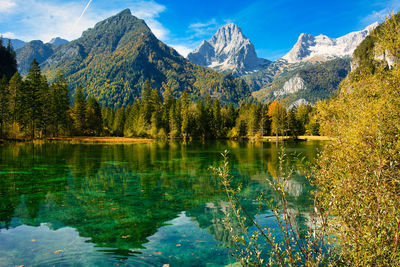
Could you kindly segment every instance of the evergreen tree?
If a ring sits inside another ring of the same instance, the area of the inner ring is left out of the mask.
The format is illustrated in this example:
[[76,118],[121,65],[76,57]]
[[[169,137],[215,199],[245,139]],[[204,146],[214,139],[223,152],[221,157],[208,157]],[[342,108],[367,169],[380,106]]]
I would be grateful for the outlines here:
[[52,108],[53,117],[54,117],[56,121],[55,126],[55,134],[58,135],[60,130],[64,133],[68,132],[69,124],[68,114],[70,107],[69,89],[64,75],[62,72],[58,72],[55,80],[50,87],[52,98],[53,103]]
[[43,116],[43,94],[45,90],[43,82],[44,83],[39,64],[35,59],[33,59],[30,70],[28,72],[26,80],[26,86],[23,87],[23,97],[22,110],[24,110],[23,119],[22,118],[24,128],[27,130],[33,140],[35,137],[37,128],[41,129]]
[[180,103],[181,119],[182,117],[181,124],[181,131],[183,139],[185,140],[188,138],[188,134],[190,130],[189,125],[190,127],[189,108],[189,96],[186,90],[182,93],[180,100],[181,100]]
[[103,121],[100,104],[98,102],[94,97],[90,97],[88,100],[87,107],[86,119],[87,123],[87,134],[90,135],[99,136],[102,132],[102,125]]
[[84,134],[86,129],[87,129],[86,120],[86,109],[87,109],[85,100],[81,86],[78,86],[77,90],[76,88],[74,103],[73,110],[73,114],[74,124],[75,134],[79,135],[83,135]]
[[18,72],[16,72],[11,79],[9,83],[9,92],[10,96],[9,101],[9,109],[11,118],[10,120],[11,124],[13,124],[20,121],[21,115],[25,112],[22,108],[23,98],[22,99],[23,88],[24,84],[21,77]]
[[152,88],[149,80],[146,80],[144,84],[143,85],[142,95],[141,98],[143,105],[143,110],[142,110],[144,117],[145,121],[149,124],[151,119],[153,108],[152,101],[151,96],[152,98]]
[[9,118],[9,111],[8,107],[9,95],[8,84],[6,76],[4,75],[2,79],[0,81],[0,137],[5,137],[5,126]]
[[220,103],[218,99],[215,99],[213,103],[212,112],[212,132],[213,132],[215,137],[218,138],[223,137],[223,121],[221,111],[221,107]]
[[1,78],[6,75],[7,80],[11,79],[11,78],[17,71],[17,65],[16,56],[10,42],[9,42],[7,47],[4,46],[3,43],[2,39],[0,39],[0,78]]

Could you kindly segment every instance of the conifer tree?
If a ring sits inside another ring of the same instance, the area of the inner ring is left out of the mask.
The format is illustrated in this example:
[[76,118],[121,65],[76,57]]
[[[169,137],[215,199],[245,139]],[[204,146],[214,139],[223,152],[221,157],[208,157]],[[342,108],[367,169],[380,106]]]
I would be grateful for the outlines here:
[[80,87],[79,85],[76,90],[73,109],[74,126],[75,130],[75,134],[79,135],[83,135],[84,134],[86,129],[87,129],[86,122],[86,104],[81,85]]
[[44,83],[39,64],[36,59],[32,59],[30,71],[29,69],[26,80],[26,86],[23,87],[23,97],[22,110],[24,110],[23,121],[23,125],[29,133],[32,139],[34,139],[36,135],[37,128],[41,128],[43,107],[43,94],[46,89],[43,89]]
[[60,130],[66,133],[69,127],[68,113],[70,108],[69,88],[68,88],[66,80],[64,75],[62,72],[58,72],[55,80],[50,87],[52,98],[52,112],[56,122],[54,126],[55,126],[55,134],[58,135]]
[[26,111],[22,110],[22,105],[23,101],[22,97],[24,82],[23,84],[22,78],[18,72],[16,72],[11,79],[9,83],[9,92],[10,96],[9,101],[10,120],[10,123],[13,124],[20,121],[21,115]]
[[103,121],[102,116],[100,104],[98,102],[94,97],[90,97],[88,100],[87,107],[86,119],[87,123],[87,134],[90,135],[99,136],[102,132],[102,125]]
[[9,111],[8,107],[9,95],[8,84],[6,76],[4,75],[0,80],[0,137],[4,137],[5,126],[9,118]]

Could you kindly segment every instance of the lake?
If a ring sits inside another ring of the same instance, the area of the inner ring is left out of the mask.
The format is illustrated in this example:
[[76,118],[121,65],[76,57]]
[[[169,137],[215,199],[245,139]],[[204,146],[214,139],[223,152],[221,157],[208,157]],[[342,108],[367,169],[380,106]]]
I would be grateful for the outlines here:
[[[0,145],[0,266],[162,266],[166,264],[173,266],[225,266],[236,261],[229,254],[229,233],[225,230],[223,220],[229,206],[219,179],[209,170],[209,166],[218,166],[222,159],[221,152],[228,149],[234,185],[242,185],[241,200],[250,214],[255,215],[258,209],[255,200],[261,191],[275,198],[267,179],[278,176],[279,157],[281,149],[279,144],[266,142],[247,142],[217,141],[213,142],[184,144],[178,143],[162,143],[107,145],[91,145],[59,143],[32,144],[28,143]],[[290,209],[300,212],[299,221],[305,223],[310,210],[309,192],[311,188],[299,170],[286,186]],[[304,162],[313,162],[324,143],[317,141],[284,144],[287,154],[300,153],[295,159],[291,157],[293,166],[300,170]],[[273,218],[266,216],[262,223],[274,228],[276,224]]]

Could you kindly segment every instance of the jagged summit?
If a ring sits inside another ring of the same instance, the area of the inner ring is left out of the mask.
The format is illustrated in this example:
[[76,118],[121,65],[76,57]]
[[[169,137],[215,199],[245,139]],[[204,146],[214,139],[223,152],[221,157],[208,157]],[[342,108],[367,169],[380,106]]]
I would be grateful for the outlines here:
[[289,53],[282,57],[289,63],[295,63],[305,61],[322,61],[334,58],[347,56],[351,56],[356,48],[365,38],[374,29],[378,26],[377,22],[370,25],[363,30],[350,33],[338,38],[331,38],[322,34],[315,37],[313,35],[302,33],[299,37],[297,42]]
[[196,64],[208,67],[221,71],[233,71],[235,74],[240,75],[259,70],[266,67],[271,62],[267,60],[258,58],[254,46],[250,41],[243,33],[240,27],[239,27],[233,23],[230,23],[220,28],[214,36],[210,40],[202,42],[198,48],[188,55],[189,60]]

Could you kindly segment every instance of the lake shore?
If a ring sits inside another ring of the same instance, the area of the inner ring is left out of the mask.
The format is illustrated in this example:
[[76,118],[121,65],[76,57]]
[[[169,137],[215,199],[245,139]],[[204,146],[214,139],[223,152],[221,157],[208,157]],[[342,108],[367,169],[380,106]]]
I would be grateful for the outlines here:
[[[80,144],[78,143],[87,144],[124,144],[145,143],[149,143],[154,142],[158,139],[144,138],[139,138],[131,137],[133,138],[123,137],[103,137],[83,136],[78,137],[57,137],[31,140],[27,139],[20,139],[14,140],[0,139],[0,143],[15,142],[32,142],[36,143],[47,142],[63,142],[75,144]],[[299,136],[297,140],[304,141],[328,141],[333,140],[326,136]],[[274,136],[265,136],[260,140],[264,141],[273,142],[288,141],[293,140],[289,137],[281,136],[278,137]]]
[[39,139],[29,140],[17,139],[19,140],[8,140],[0,139],[0,143],[13,142],[31,142],[35,143],[46,142],[64,142],[74,144],[81,144],[79,143],[88,144],[124,144],[143,143],[147,143],[154,142],[154,139],[144,138],[139,138],[117,137],[98,137],[84,136],[79,137],[59,137]]
[[[298,140],[303,141],[331,141],[332,139],[332,138],[325,136],[298,136]],[[273,142],[280,141],[292,140],[292,138],[287,136],[277,136],[279,137],[273,136],[264,136],[262,140],[265,141]]]

